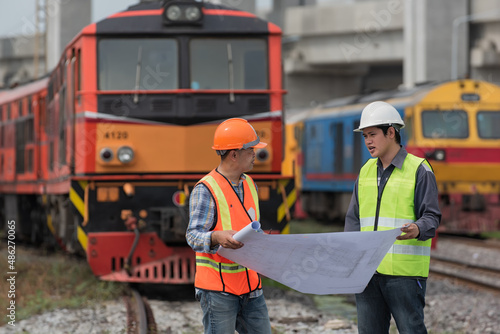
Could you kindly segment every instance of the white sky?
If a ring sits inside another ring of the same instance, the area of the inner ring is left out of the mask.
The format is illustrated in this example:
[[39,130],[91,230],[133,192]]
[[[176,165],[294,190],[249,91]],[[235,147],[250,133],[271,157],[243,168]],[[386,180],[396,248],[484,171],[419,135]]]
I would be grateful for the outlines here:
[[[35,30],[33,22],[35,22],[36,0],[3,0],[1,5],[0,28],[0,37],[23,34],[33,34]],[[98,21],[113,13],[121,11],[134,4],[139,3],[139,0],[92,0],[92,22]],[[269,8],[273,0],[257,0],[258,7]]]
[[[2,6],[0,22],[0,37],[14,35],[29,33],[34,33],[33,21],[35,23],[36,0],[18,0],[16,1],[3,1]],[[92,0],[92,22],[97,21],[115,12],[121,11],[125,9],[129,6],[138,3],[140,0]]]

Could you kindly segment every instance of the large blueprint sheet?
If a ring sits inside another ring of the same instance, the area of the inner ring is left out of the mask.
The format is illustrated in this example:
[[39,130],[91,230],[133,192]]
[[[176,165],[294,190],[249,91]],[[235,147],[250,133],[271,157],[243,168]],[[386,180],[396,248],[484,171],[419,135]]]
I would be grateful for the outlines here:
[[259,222],[253,222],[234,235],[234,238],[244,243],[244,247],[237,249],[227,249],[220,246],[218,253],[224,257],[258,272],[263,275],[303,293],[316,294],[342,294],[359,293],[363,291],[385,255],[402,232],[398,229],[386,231],[322,233],[312,234],[280,235],[265,234],[257,232],[260,227]]

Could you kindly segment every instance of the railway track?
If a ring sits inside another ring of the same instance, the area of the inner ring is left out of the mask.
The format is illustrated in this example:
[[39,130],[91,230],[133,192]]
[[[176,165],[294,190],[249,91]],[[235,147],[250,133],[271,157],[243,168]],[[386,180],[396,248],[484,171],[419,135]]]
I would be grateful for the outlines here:
[[456,238],[452,238],[452,242],[460,245],[461,250],[466,253],[455,254],[444,252],[431,254],[430,273],[435,277],[445,277],[451,279],[455,282],[472,288],[484,290],[500,294],[500,266],[493,266],[489,264],[481,263],[480,259],[476,257],[467,257],[463,254],[474,252],[477,247],[486,248],[493,253],[488,253],[488,256],[500,256],[498,244],[486,241]]
[[146,298],[142,296],[135,289],[131,289],[129,294],[123,297],[126,306],[127,320],[127,334],[157,334],[157,327],[152,310]]
[[473,247],[487,248],[489,249],[500,250],[500,239],[479,239],[468,237],[460,236],[445,234],[439,234],[438,239],[438,244],[440,239],[456,242],[465,245]]

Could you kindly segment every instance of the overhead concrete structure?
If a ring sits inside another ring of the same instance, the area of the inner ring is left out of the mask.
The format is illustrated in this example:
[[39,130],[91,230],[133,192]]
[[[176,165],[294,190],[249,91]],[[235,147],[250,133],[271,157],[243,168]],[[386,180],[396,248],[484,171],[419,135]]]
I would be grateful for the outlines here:
[[287,106],[293,108],[303,108],[316,103],[343,96],[397,88],[402,86],[409,87],[430,81],[444,81],[456,78],[472,77],[500,84],[500,0],[404,0],[344,1],[338,0],[311,6],[286,7],[284,18],[284,59],[285,81],[288,91]]
[[284,31],[289,44],[285,48],[284,66],[288,91],[287,106],[294,108],[301,108],[337,97],[372,91],[375,87],[386,89],[399,85],[401,81],[404,52],[404,7],[402,2],[386,1],[372,1],[370,2],[347,2],[331,5],[287,8],[285,16]]
[[371,62],[396,62],[401,61],[403,54],[403,33],[403,4],[398,2],[398,6],[391,6],[389,2],[380,1],[378,2],[369,2],[344,4],[328,7],[301,7],[289,8],[286,13],[285,30],[286,35],[299,37],[297,48],[302,54],[302,58],[294,61],[303,62],[310,66],[357,64]]

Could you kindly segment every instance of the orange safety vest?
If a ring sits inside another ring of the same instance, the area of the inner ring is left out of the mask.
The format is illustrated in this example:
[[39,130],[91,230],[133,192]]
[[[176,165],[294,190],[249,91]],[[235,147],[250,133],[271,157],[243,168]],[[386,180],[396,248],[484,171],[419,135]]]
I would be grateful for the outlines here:
[[[215,201],[217,209],[217,216],[216,225],[213,231],[232,230],[239,231],[253,221],[248,212],[253,209],[255,213],[255,220],[260,220],[257,190],[253,180],[247,174],[243,183],[244,193],[242,202],[233,188],[230,181],[214,169],[197,183],[204,183],[210,191]],[[196,264],[195,287],[206,290],[226,292],[236,295],[242,295],[253,291],[262,287],[260,277],[257,272],[233,262],[217,254],[203,253],[196,252]]]

